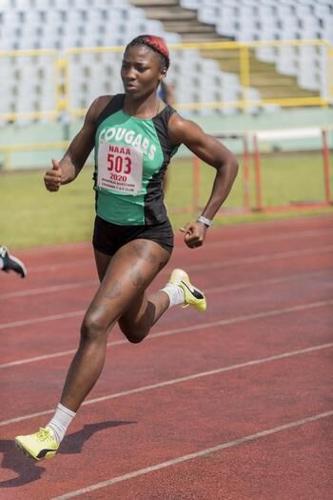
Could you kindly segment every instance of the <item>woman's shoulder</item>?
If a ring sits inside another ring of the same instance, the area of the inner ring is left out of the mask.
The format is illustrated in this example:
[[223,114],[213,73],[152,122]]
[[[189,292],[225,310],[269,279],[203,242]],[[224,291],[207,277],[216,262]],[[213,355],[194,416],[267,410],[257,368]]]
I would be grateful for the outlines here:
[[170,118],[168,123],[168,127],[169,135],[172,141],[177,144],[182,143],[191,137],[193,138],[202,132],[201,127],[195,122],[189,119],[182,117],[178,112],[174,112]]
[[92,104],[91,107],[93,107],[97,115],[101,113],[106,106],[107,106],[111,103],[115,96],[113,95],[103,95],[96,97]]
[[109,114],[111,114],[117,110],[122,108],[124,96],[123,94],[116,94],[114,95],[102,95],[96,98],[93,102],[90,109],[92,110],[94,116],[96,121],[100,121],[101,116],[105,117]]
[[169,129],[172,131],[176,133],[181,131],[188,126],[188,120],[184,119],[178,112],[178,111],[173,108],[170,109],[172,109],[172,113],[170,114],[169,125]]

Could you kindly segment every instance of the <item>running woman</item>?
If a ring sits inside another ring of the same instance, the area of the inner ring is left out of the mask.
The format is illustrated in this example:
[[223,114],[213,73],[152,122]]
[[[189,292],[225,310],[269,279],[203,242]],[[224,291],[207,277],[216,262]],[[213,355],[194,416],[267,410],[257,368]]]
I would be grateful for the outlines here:
[[201,246],[214,216],[228,195],[235,179],[238,167],[234,155],[218,141],[205,133],[197,124],[183,118],[171,107],[158,98],[157,89],[165,77],[169,66],[169,51],[163,39],[150,35],[142,35],[131,41],[124,51],[121,73],[125,94],[98,97],[89,108],[83,126],[60,161],[53,160],[53,168],[46,172],[44,179],[47,190],[54,192],[77,177],[93,148],[95,148],[95,173],[96,215],[93,237],[95,259],[100,285],[82,320],[79,346],[68,371],[60,401],[51,420],[34,434],[15,437],[17,446],[35,460],[54,457],[68,427],[82,403],[97,381],[104,365],[108,335],[115,323],[119,324],[121,330],[130,342],[139,343],[146,337],[151,328],[170,307],[181,304],[191,306],[198,311],[206,311],[206,298],[200,290],[191,284],[189,277],[185,271],[175,268],[165,288],[147,296],[146,289],[169,260],[173,246],[173,233],[163,201],[162,181],[167,167],[180,144],[184,144],[204,161],[217,170],[211,194],[201,215],[184,228],[184,242],[191,250]]

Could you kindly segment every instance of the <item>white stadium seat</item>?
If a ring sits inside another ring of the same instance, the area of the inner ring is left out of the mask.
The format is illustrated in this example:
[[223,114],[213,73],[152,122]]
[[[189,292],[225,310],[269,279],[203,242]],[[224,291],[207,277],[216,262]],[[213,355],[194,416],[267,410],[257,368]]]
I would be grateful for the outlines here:
[[[178,43],[182,38],[176,33],[165,32],[161,22],[147,18],[143,9],[138,8],[123,0],[71,0],[69,9],[67,0],[1,0],[0,5],[0,51],[23,49],[56,49],[69,60],[69,102],[72,109],[86,107],[97,94],[120,92],[122,87],[119,75],[121,53],[103,53],[89,60],[91,54],[82,54],[79,58],[65,51],[73,47],[106,47],[124,45],[133,37],[145,32],[152,32],[165,38],[168,43]],[[210,23],[214,21],[218,33],[242,41],[297,38],[321,38],[333,41],[333,3],[329,0],[239,0],[179,0],[184,8],[196,9],[200,20]],[[55,97],[56,67],[53,57],[32,58],[14,58],[1,56],[0,61],[0,88],[2,92],[2,112],[37,110],[41,108],[54,109],[56,104]],[[242,93],[238,77],[223,72],[215,61],[204,58],[198,51],[193,50],[173,51],[169,80],[174,85],[176,101],[191,102],[237,101]],[[323,89],[323,54],[312,50],[297,50],[290,48],[261,47],[256,50],[256,56],[263,61],[275,63],[277,70],[284,74],[296,76],[300,86],[310,89]],[[21,88],[30,98],[21,98]],[[232,107],[220,112],[235,112]],[[255,89],[250,89],[251,96],[257,95]],[[206,113],[199,105],[198,113]],[[203,78],[198,79],[196,73]]]
[[[333,0],[283,0],[279,3],[274,0],[180,0],[181,6],[197,9],[199,19],[205,22],[215,23],[217,32],[223,36],[232,37],[237,41],[308,39],[321,39],[333,42]],[[256,50],[256,55],[261,61],[275,63],[277,70],[285,74],[297,76],[299,85],[310,90],[319,90],[323,88],[323,83],[317,74],[310,76],[302,69],[303,63],[293,50],[282,49],[276,50],[272,47],[261,47]],[[307,65],[318,64],[318,56],[311,55]]]

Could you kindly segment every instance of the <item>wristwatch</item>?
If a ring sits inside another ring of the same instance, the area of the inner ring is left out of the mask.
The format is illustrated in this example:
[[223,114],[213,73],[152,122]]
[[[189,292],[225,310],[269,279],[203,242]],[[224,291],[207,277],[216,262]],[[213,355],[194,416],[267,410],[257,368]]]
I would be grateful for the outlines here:
[[206,227],[210,227],[211,226],[213,221],[201,215],[197,218],[197,222],[204,224]]

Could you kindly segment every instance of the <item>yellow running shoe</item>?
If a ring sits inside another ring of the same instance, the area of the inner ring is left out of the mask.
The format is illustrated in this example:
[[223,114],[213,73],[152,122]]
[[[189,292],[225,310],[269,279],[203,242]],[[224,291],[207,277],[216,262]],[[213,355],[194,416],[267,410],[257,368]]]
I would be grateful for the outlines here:
[[206,311],[207,307],[207,302],[205,296],[202,291],[192,285],[189,278],[188,274],[184,270],[176,268],[172,271],[169,282],[173,284],[181,287],[184,293],[185,301],[184,307],[192,306],[199,311],[202,312]]
[[55,439],[53,431],[49,428],[40,428],[38,432],[30,435],[24,435],[15,437],[15,442],[16,446],[24,452],[28,456],[38,461],[44,458],[49,459],[53,457],[56,453],[59,447],[59,445]]

